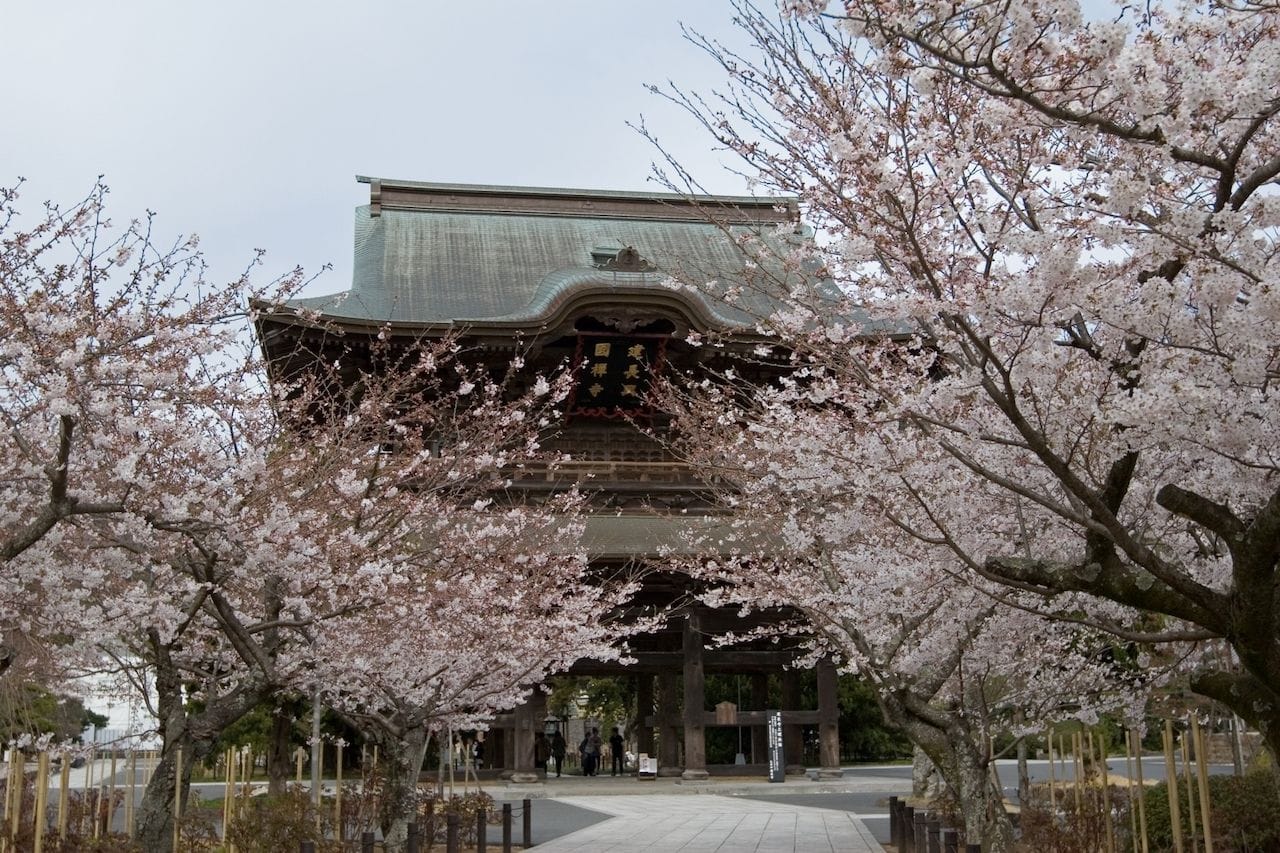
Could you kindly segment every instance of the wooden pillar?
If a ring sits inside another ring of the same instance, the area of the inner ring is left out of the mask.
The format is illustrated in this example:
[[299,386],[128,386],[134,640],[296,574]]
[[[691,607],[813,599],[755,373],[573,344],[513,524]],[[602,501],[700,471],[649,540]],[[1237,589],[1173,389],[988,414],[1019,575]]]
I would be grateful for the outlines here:
[[539,782],[539,777],[535,771],[533,749],[534,715],[534,700],[532,696],[529,700],[514,709],[514,751],[512,755],[512,770],[511,781],[519,783]]
[[[547,710],[547,696],[540,689],[536,689],[530,701],[530,731],[531,745],[530,750],[532,763],[536,756],[532,755],[537,733],[543,733],[545,737]],[[544,767],[540,769],[535,767],[534,771],[540,780],[546,778],[546,767],[544,763]],[[548,756],[550,751],[550,741],[546,741],[546,749]]]
[[819,738],[820,766],[818,772],[818,779],[830,779],[839,778],[843,775],[840,765],[838,720],[839,716],[838,697],[838,673],[835,665],[830,659],[824,658],[818,662],[816,671],[819,715]]
[[503,741],[504,769],[500,777],[509,780],[515,771],[517,750],[516,749],[516,736],[517,724],[514,720],[516,713],[512,712],[513,722],[502,730]]
[[486,768],[498,768],[502,770],[508,769],[507,754],[507,736],[510,731],[509,727],[493,728],[486,732],[484,741],[485,753],[484,763]]
[[[768,700],[768,675],[764,673],[752,673],[751,678],[751,711],[762,711],[767,710]],[[767,745],[767,726],[763,725],[751,726],[751,764],[766,764],[768,760]]]
[[654,680],[652,675],[646,674],[635,675],[637,711],[636,716],[638,722],[636,733],[637,752],[653,756],[654,744],[653,727],[648,725],[648,718],[654,714]]
[[[803,757],[803,725],[794,723],[783,724],[783,743],[784,759],[786,763],[785,771],[787,775],[804,775]],[[793,669],[787,669],[782,672],[782,711],[800,711],[801,697],[799,672]]]
[[685,760],[681,779],[697,781],[708,778],[705,755],[705,682],[703,660],[703,642],[696,610],[691,610],[686,613],[683,632],[684,672],[684,738]]
[[657,676],[658,688],[657,714],[659,721],[659,776],[678,776],[681,772],[678,755],[678,728],[676,723],[678,679],[675,672],[662,672]]

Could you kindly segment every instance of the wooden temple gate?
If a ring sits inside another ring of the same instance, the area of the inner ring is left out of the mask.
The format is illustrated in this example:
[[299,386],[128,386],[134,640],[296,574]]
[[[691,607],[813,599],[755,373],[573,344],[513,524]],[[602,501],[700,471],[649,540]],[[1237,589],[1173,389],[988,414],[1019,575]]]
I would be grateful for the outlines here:
[[[571,454],[571,461],[516,471],[511,488],[528,501],[589,481],[599,513],[588,519],[586,547],[596,565],[644,564],[655,568],[641,593],[641,605],[677,611],[666,630],[633,640],[635,664],[579,663],[569,673],[636,678],[639,752],[657,753],[660,773],[695,780],[707,777],[705,733],[718,719],[705,703],[705,673],[742,674],[750,678],[750,707],[736,711],[736,724],[751,727],[751,755],[763,756],[768,677],[781,679],[784,750],[790,771],[799,771],[803,725],[818,726],[822,776],[840,775],[835,668],[827,662],[817,666],[818,709],[801,709],[795,651],[777,646],[705,649],[704,636],[749,628],[736,614],[689,604],[688,577],[661,570],[662,554],[680,546],[689,524],[716,524],[718,509],[705,501],[706,484],[636,423],[661,433],[664,418],[650,401],[649,384],[662,370],[759,372],[756,379],[779,375],[786,367],[740,358],[766,340],[753,331],[755,317],[772,309],[767,293],[790,273],[746,262],[738,240],[801,241],[810,238],[797,221],[794,200],[434,184],[360,178],[370,186],[370,203],[356,209],[354,282],[349,292],[299,300],[284,310],[264,310],[258,321],[260,339],[274,370],[287,374],[317,357],[342,361],[355,373],[360,367],[360,338],[386,335],[405,348],[446,335],[458,336],[480,362],[500,376],[519,350],[530,378],[568,363],[579,366],[564,422],[546,445]],[[486,762],[502,766],[517,780],[535,780],[534,737],[546,718],[545,697],[536,691],[529,703],[497,718],[486,748]],[[720,334],[722,346],[701,348],[690,338]],[[316,315],[342,336],[317,331]],[[720,297],[730,286],[742,295],[728,302]],[[673,276],[692,287],[672,286]]]

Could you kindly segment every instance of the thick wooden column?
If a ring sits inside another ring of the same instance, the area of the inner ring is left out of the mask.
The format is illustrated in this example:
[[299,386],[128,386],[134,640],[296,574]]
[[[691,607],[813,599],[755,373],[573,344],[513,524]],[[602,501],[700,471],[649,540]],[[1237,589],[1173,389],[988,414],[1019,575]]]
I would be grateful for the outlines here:
[[[764,673],[752,673],[751,678],[751,711],[762,711],[767,710],[768,698],[768,675]],[[763,725],[751,726],[751,764],[764,764],[768,762],[767,745],[767,727]]]
[[[783,724],[783,743],[784,759],[786,763],[785,769],[786,775],[804,775],[803,758],[803,730],[801,724]],[[793,669],[787,669],[782,672],[781,697],[783,711],[800,711],[801,693],[799,679],[799,672]]]
[[653,757],[654,743],[653,727],[646,724],[647,718],[654,714],[654,680],[652,675],[646,674],[635,675],[636,683],[637,718],[638,722],[636,733],[637,752]]
[[515,771],[516,753],[516,723],[502,727],[500,731],[502,743],[502,770],[499,778],[509,780]]
[[681,769],[679,765],[677,716],[678,702],[678,681],[677,674],[673,672],[661,672],[657,677],[658,696],[657,705],[657,715],[659,719],[659,776],[680,776]]
[[843,775],[840,765],[838,720],[839,716],[838,697],[838,674],[834,662],[825,658],[818,662],[816,670],[819,719],[819,740],[820,766],[818,772],[818,779],[828,779],[839,778]]
[[505,739],[505,730],[500,728],[492,728],[485,733],[484,746],[484,768],[506,768],[506,757],[504,753]]
[[683,631],[684,671],[684,738],[685,756],[684,769],[680,777],[686,780],[702,780],[708,778],[705,755],[705,682],[703,662],[703,643],[697,612],[691,609],[686,615]]
[[533,750],[534,732],[534,698],[530,697],[528,701],[514,709],[514,748],[511,781],[519,783],[539,782],[539,777],[535,770]]

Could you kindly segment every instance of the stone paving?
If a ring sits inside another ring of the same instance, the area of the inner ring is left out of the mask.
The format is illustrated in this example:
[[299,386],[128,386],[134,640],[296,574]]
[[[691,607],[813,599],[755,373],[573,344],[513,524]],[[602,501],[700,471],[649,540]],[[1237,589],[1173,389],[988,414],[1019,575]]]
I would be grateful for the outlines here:
[[560,796],[560,802],[613,816],[609,819],[530,848],[541,853],[701,853],[882,853],[883,849],[858,818],[846,812],[706,794],[696,796],[653,794],[637,797],[615,796]]

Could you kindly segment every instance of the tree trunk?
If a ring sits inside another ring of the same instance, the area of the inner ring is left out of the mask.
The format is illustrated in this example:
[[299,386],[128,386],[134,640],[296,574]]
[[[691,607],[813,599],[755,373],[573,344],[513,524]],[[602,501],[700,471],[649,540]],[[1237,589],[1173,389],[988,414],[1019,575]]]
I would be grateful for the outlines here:
[[282,703],[277,706],[273,715],[267,757],[268,783],[268,793],[272,796],[279,796],[285,794],[293,766],[292,745],[293,720],[288,707]]
[[[158,635],[152,632],[157,698],[162,744],[160,760],[145,791],[136,816],[138,844],[145,853],[172,853],[174,846],[174,803],[180,797],[184,813],[186,808],[192,767],[209,755],[222,731],[247,713],[269,693],[263,684],[242,684],[230,693],[206,698],[203,707],[198,714],[188,714],[181,677],[169,654],[169,648],[158,641]],[[177,773],[180,749],[181,773]]]
[[916,799],[932,800],[939,794],[938,769],[927,753],[918,746],[913,746],[912,781],[912,796]]
[[1016,749],[1018,782],[1018,796],[1021,805],[1025,806],[1030,796],[1031,784],[1028,763],[1028,749],[1026,737],[1024,736],[1019,738]]
[[380,765],[385,771],[382,801],[380,807],[380,822],[387,849],[398,850],[406,841],[408,823],[416,819],[418,803],[418,780],[426,753],[429,736],[426,726],[421,724],[407,729],[401,738],[395,738],[381,733],[379,739],[381,743]]
[[993,783],[985,750],[975,749],[973,744],[965,743],[954,751],[954,766],[949,775],[944,768],[944,776],[952,775],[959,798],[967,843],[981,841],[983,853],[1004,853],[1013,849],[1012,825],[1004,808],[1002,794]]
[[[984,853],[1007,853],[1013,846],[1012,824],[1004,808],[1002,794],[992,779],[985,734],[969,730],[966,717],[958,712],[937,707],[918,697],[879,695],[880,705],[887,722],[899,728],[928,759],[959,802],[964,825],[966,843],[981,843]],[[921,713],[914,713],[909,707],[918,707]]]

